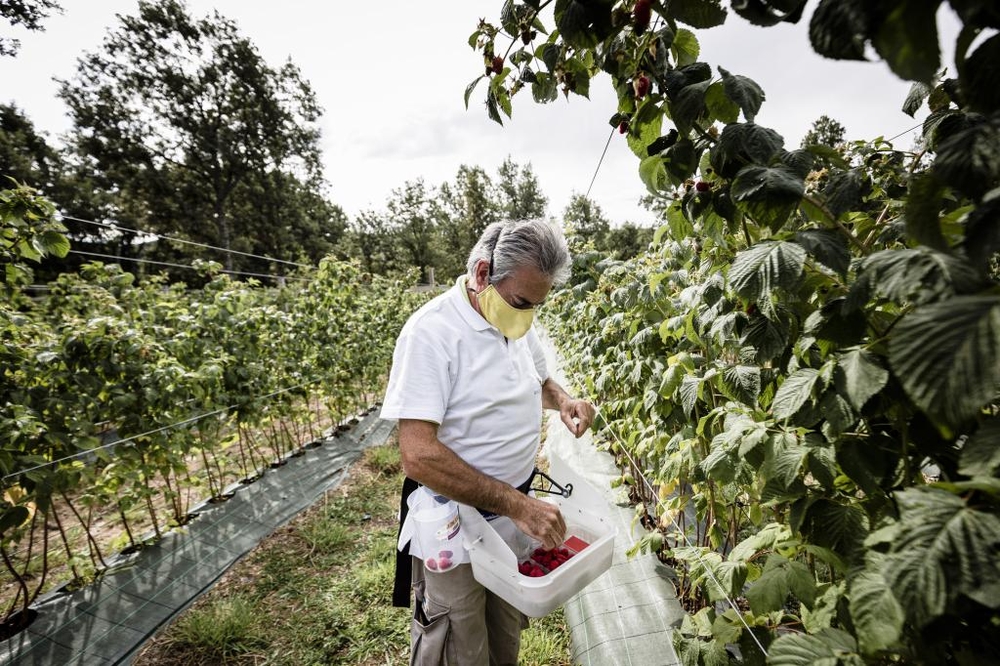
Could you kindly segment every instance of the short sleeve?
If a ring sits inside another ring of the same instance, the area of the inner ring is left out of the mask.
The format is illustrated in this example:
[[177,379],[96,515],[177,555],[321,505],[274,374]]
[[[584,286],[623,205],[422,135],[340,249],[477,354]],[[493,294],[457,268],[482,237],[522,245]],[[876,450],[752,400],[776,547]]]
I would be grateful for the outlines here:
[[544,350],[535,330],[533,326],[529,330],[526,336],[526,341],[539,377],[543,383],[549,377],[547,368],[547,364]]
[[451,391],[449,360],[441,343],[416,326],[406,326],[397,340],[387,390],[380,415],[384,419],[417,419],[442,424]]

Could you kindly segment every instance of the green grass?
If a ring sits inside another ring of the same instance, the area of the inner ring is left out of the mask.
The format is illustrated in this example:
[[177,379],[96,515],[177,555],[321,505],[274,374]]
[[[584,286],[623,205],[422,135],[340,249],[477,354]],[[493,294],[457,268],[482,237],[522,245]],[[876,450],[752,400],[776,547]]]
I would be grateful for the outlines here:
[[[222,581],[145,648],[134,664],[138,666],[170,666],[267,664],[277,666],[408,664],[410,611],[390,606],[394,569],[398,500],[402,477],[398,448],[395,442],[367,451],[363,460],[354,466],[346,483],[266,540],[225,575]],[[522,635],[521,664],[525,666],[566,666],[570,663],[568,630],[561,609],[532,623]]]

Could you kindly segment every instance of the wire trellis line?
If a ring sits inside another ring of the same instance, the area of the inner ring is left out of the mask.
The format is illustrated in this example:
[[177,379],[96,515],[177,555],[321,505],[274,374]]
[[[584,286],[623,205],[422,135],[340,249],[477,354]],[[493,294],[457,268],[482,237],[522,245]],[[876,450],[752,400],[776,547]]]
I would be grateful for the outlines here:
[[67,215],[61,215],[61,219],[70,220],[100,227],[105,229],[147,235],[159,239],[213,250],[226,253],[249,257],[302,268],[310,268],[313,266],[287,260],[220,247],[165,235],[154,232],[134,229],[126,227],[113,223],[100,222]]
[[[126,261],[142,264],[161,266],[194,270],[201,270],[192,265],[158,261],[140,258],[124,257],[78,250],[70,250],[69,253],[84,256],[113,260],[117,262]],[[219,272],[226,274],[280,280],[293,280],[309,282],[310,278],[282,275],[275,275],[243,271],[220,269]]]

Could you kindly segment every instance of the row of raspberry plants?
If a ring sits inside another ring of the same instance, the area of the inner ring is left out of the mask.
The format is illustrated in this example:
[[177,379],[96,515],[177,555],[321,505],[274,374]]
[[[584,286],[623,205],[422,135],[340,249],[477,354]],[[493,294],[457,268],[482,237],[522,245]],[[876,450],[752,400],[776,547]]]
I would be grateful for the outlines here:
[[231,279],[212,264],[203,265],[207,282],[200,290],[150,277],[139,282],[117,265],[88,264],[50,284],[43,298],[28,299],[20,288],[27,259],[37,259],[51,247],[60,255],[68,249],[51,219],[51,207],[24,190],[10,192],[4,218],[8,293],[1,304],[0,471],[4,478],[0,508],[0,551],[4,572],[4,621],[60,580],[52,571],[62,564],[75,582],[84,582],[105,567],[110,549],[140,547],[143,541],[187,520],[193,499],[221,498],[237,482],[249,482],[357,412],[379,394],[389,366],[393,340],[420,297],[409,293],[402,282],[363,274],[356,265],[330,261],[295,276],[281,289]]
[[[649,253],[625,263],[580,256],[573,285],[555,298],[546,320],[591,397],[601,406],[603,439],[620,462],[640,518],[651,530],[641,544],[677,566],[680,598],[691,612],[673,638],[683,664],[777,664],[988,663],[1000,649],[1000,278],[998,271],[1000,192],[999,14],[992,2],[950,1],[960,23],[955,78],[940,78],[935,21],[940,2],[820,2],[810,19],[810,42],[823,56],[859,59],[874,51],[901,77],[917,81],[904,107],[911,113],[928,104],[920,150],[901,151],[882,139],[837,150],[821,144],[788,150],[780,133],[754,122],[765,93],[751,78],[703,62],[695,32],[724,22],[729,12],[714,0],[506,2],[497,26],[483,20],[468,42],[483,56],[487,71],[467,88],[466,99],[486,80],[486,110],[500,122],[522,89],[542,104],[562,94],[586,96],[596,75],[609,76],[619,102],[610,120],[639,157],[639,175],[661,208],[664,222]],[[732,2],[732,10],[760,27],[801,19],[804,0]]]

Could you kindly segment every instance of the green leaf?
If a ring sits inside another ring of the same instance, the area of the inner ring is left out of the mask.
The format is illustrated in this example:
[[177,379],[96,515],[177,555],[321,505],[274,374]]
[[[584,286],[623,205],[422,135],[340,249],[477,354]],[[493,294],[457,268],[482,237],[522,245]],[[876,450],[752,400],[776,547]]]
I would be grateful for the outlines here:
[[778,231],[798,206],[805,191],[804,180],[785,167],[773,167],[751,166],[741,170],[732,184],[731,195],[741,210],[760,224],[770,227],[774,231]]
[[772,554],[768,557],[763,574],[748,586],[745,596],[750,605],[752,612],[757,615],[765,614],[782,608],[791,590],[786,571],[780,563],[788,563],[787,559],[779,555]]
[[850,634],[840,629],[831,628],[821,630],[815,634],[806,634],[790,633],[783,635],[773,642],[769,648],[767,662],[769,666],[839,666],[843,664],[864,664],[861,660],[847,661],[847,657],[856,655],[858,648],[856,641]]
[[860,550],[869,530],[868,517],[860,506],[841,503],[826,499],[821,499],[811,504],[807,511],[802,530],[814,544],[826,547],[849,559],[855,556]]
[[70,247],[69,241],[62,233],[52,230],[42,232],[41,241],[46,253],[61,258],[65,257],[69,253]]
[[486,77],[483,75],[481,75],[475,79],[466,87],[464,95],[464,102],[467,110],[469,106],[469,101],[472,93],[480,81]]
[[864,349],[857,349],[838,355],[835,377],[838,389],[846,396],[855,410],[860,411],[870,399],[885,387],[889,377],[889,372],[881,366],[876,355]]
[[671,115],[681,135],[687,135],[692,125],[702,117],[706,110],[705,98],[707,90],[711,83],[710,79],[701,82],[686,86],[678,92],[675,99],[671,104]]
[[962,81],[962,90],[970,109],[984,113],[995,113],[1000,107],[1000,86],[996,86],[997,76],[997,64],[1000,60],[1000,36],[995,34],[980,44],[959,70]]
[[959,472],[968,476],[980,476],[991,477],[1000,475],[1000,417],[992,417],[982,422],[977,431],[971,435],[962,447],[959,462]]
[[943,302],[923,306],[904,316],[893,331],[889,346],[890,365],[910,398],[926,413],[952,426],[976,417],[984,406],[995,400],[1000,382],[1000,295],[982,296],[958,296]]
[[1000,176],[1000,129],[989,122],[979,121],[944,137],[937,143],[937,156],[931,171],[939,180],[974,199],[979,200],[989,191],[995,187]]
[[846,277],[850,263],[851,257],[847,242],[843,235],[834,231],[825,229],[807,229],[795,233],[795,242],[803,246],[807,252],[819,262],[842,276]]
[[769,453],[762,472],[764,476],[786,490],[793,487],[796,481],[800,480],[804,473],[804,468],[809,452],[808,448],[797,443],[774,445]]
[[779,288],[791,291],[797,290],[803,276],[806,254],[805,250],[800,244],[783,241],[763,241],[739,253],[730,268],[728,277],[730,287],[740,296],[749,301],[754,302],[770,298],[773,292]]
[[911,117],[915,117],[916,113],[925,100],[931,95],[931,88],[928,84],[921,82],[914,82],[911,87],[905,100],[901,110]]
[[919,243],[941,251],[948,251],[951,247],[942,232],[939,216],[945,193],[945,187],[930,173],[916,174],[910,182],[904,217],[908,236]]
[[556,0],[554,17],[557,28],[564,41],[572,46],[582,49],[592,48],[612,34],[613,28],[611,11],[614,3],[609,0]]
[[677,67],[682,67],[697,62],[700,51],[700,46],[696,37],[692,31],[680,27],[676,32],[673,42],[670,47]]
[[995,220],[1000,219],[1000,186],[985,195],[983,199],[967,217],[966,222],[966,231],[962,246],[976,269],[984,273],[988,272],[989,261],[1000,248],[1000,225],[996,224]]
[[872,288],[879,296],[898,303],[914,302],[918,304],[952,297],[959,294],[979,291],[983,286],[981,275],[965,260],[948,253],[939,252],[929,248],[886,250],[873,253],[864,259],[858,268],[858,278],[852,286],[848,306],[856,307],[860,298],[868,299],[866,291]]
[[711,165],[723,178],[734,178],[745,166],[753,164],[767,165],[782,148],[785,140],[774,130],[752,123],[736,123],[725,126],[718,141],[711,149]]
[[685,375],[680,385],[679,392],[681,402],[685,415],[690,416],[700,397],[701,392],[702,382],[699,377],[689,375]]
[[898,0],[891,8],[888,14],[879,22],[871,43],[896,75],[906,80],[931,83],[940,67],[939,43],[936,24],[936,14],[940,0]]
[[881,573],[865,571],[851,579],[848,592],[850,612],[861,650],[867,654],[873,654],[890,648],[897,644],[900,638],[904,621],[904,613]]
[[721,25],[726,21],[727,11],[719,5],[717,1],[709,0],[672,0],[669,6],[671,18],[698,29],[705,29]]
[[723,374],[723,379],[734,397],[747,405],[755,405],[761,389],[761,371],[758,366],[736,365],[726,369]]
[[810,21],[809,36],[814,49],[820,55],[833,59],[865,60],[865,50],[866,36],[869,31],[869,19],[866,5],[870,0],[821,0]]
[[803,405],[812,400],[816,391],[816,386],[821,376],[817,370],[810,368],[801,368],[786,378],[778,389],[772,404],[772,411],[775,418],[781,420],[791,418]]
[[719,71],[722,76],[725,92],[728,98],[740,107],[747,122],[753,122],[765,98],[764,92],[756,82],[749,78],[741,75],[733,75],[720,66]]
[[705,104],[710,117],[724,124],[736,123],[738,121],[740,109],[738,105],[729,98],[725,92],[725,88],[722,82],[716,81],[709,86],[705,95]]
[[822,191],[827,207],[835,218],[839,218],[846,212],[856,210],[862,202],[866,177],[864,173],[858,169],[840,170],[833,172]]
[[0,534],[8,536],[10,532],[27,521],[30,517],[30,512],[27,507],[18,505],[6,507],[0,515]]
[[655,195],[668,188],[669,182],[666,170],[664,166],[664,160],[658,154],[650,157],[645,158],[640,161],[639,170],[640,179],[650,193]]
[[900,516],[900,527],[891,551],[884,561],[883,573],[910,621],[920,628],[946,613],[950,602],[961,593],[992,609],[1000,608],[1000,516],[968,506],[962,498],[936,488],[921,487],[907,489],[895,494]]
[[762,364],[773,359],[781,354],[787,349],[791,333],[792,319],[785,311],[779,310],[770,317],[758,313],[751,317],[740,342],[744,345],[748,345],[754,348],[755,352],[754,360]]

